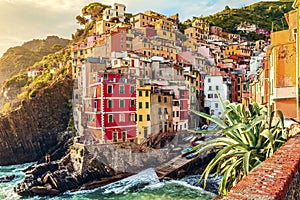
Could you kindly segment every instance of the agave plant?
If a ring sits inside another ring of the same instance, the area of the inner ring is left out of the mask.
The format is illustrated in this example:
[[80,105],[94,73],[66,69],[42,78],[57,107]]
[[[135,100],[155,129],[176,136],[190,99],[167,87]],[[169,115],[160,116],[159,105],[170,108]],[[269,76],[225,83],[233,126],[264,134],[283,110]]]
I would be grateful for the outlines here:
[[[226,195],[230,188],[236,184],[241,178],[245,176],[254,168],[275,152],[277,148],[287,141],[288,137],[287,133],[288,131],[284,126],[284,119],[281,111],[272,111],[256,103],[252,103],[247,107],[240,103],[230,103],[228,100],[222,103],[224,111],[222,118],[222,120],[216,117],[210,116],[208,114],[192,110],[192,112],[213,122],[219,127],[219,131],[214,132],[224,137],[221,137],[201,143],[192,150],[201,148],[200,153],[212,148],[216,150],[216,155],[207,166],[202,175],[200,181],[204,179],[204,187],[206,186],[206,182],[209,174],[213,172],[215,175],[224,177],[221,180],[219,187],[219,193],[222,195]],[[201,131],[200,129],[199,133],[207,133],[211,131]],[[276,119],[274,116],[277,114]]]

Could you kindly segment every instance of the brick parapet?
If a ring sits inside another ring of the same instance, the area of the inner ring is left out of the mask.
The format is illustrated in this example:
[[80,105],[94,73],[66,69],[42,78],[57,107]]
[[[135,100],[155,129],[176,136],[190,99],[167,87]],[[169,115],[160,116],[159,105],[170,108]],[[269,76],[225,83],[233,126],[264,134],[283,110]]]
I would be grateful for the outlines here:
[[226,197],[221,199],[226,200],[281,200],[285,199],[294,200],[300,199],[300,178],[299,174],[300,170],[300,133],[294,137],[290,139],[281,147],[269,158],[264,161],[261,165],[251,171],[248,176],[243,178],[237,185],[232,188]]

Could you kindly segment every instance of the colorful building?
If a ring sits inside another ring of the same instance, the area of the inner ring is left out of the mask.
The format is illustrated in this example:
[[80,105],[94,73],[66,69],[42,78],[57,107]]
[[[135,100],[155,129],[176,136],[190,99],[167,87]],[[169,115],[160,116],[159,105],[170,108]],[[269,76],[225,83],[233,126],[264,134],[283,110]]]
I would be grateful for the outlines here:
[[246,44],[247,45],[241,44],[231,44],[227,46],[225,52],[225,56],[228,57],[232,55],[240,55],[251,56],[251,50],[250,46]]
[[97,73],[97,79],[95,83],[89,85],[90,92],[91,96],[85,98],[85,112],[87,115],[88,120],[87,127],[96,139],[101,143],[112,143],[130,141],[132,142],[137,141],[137,126],[136,117],[137,113],[136,102],[137,101],[136,94],[136,79],[128,79],[128,75],[116,74]]
[[103,19],[107,21],[110,21],[114,19],[118,19],[120,22],[124,22],[125,18],[125,16],[126,6],[124,4],[114,3],[113,7],[111,6],[105,9],[104,8],[103,15]]
[[300,84],[299,86],[300,70],[299,71],[300,63],[300,41],[300,36],[299,32],[300,28],[300,14],[299,7],[300,3],[299,0],[295,0],[293,4],[293,6],[296,10],[296,29],[294,29],[293,35],[296,36],[296,58],[297,58],[296,62],[297,80],[297,89],[298,87],[297,94],[297,103],[298,107],[297,111],[297,115],[298,121],[300,118],[300,113],[299,92]]
[[142,143],[143,139],[150,137],[152,132],[151,125],[151,85],[142,84],[142,82],[138,82],[137,95],[137,117],[138,123],[137,121],[138,129],[138,134],[137,139],[139,144]]
[[185,29],[184,33],[188,38],[191,37],[201,40],[206,41],[208,40],[210,29],[209,23],[204,21],[201,19],[197,19],[192,23],[192,27]]
[[271,33],[271,45],[272,45],[270,58],[270,76],[269,81],[271,85],[271,92],[270,90],[271,98],[271,103],[274,109],[278,109],[282,111],[284,115],[295,118],[297,117],[297,81],[296,56],[297,58],[296,49],[296,37],[295,33],[296,27],[296,11],[293,10],[286,14],[285,15],[286,20],[290,29]]
[[159,134],[157,133],[162,133],[173,132],[173,119],[172,115],[173,109],[172,111],[173,105],[172,106],[173,101],[173,91],[169,89],[163,89],[162,86],[158,85],[152,85],[151,100],[151,127],[152,135]]

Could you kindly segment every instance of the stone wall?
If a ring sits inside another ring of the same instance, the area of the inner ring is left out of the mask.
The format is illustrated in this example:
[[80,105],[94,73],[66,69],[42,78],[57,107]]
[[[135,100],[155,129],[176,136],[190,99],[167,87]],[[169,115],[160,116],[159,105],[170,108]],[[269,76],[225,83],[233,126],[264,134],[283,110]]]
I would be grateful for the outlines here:
[[11,112],[10,114],[0,117],[0,165],[9,165],[22,163],[36,161],[47,153],[58,143],[58,134],[66,130],[70,116],[71,108],[68,104],[68,101],[72,98],[73,80],[67,79],[57,81],[48,87],[41,90],[37,93],[36,97],[30,100],[23,101],[21,107]]
[[[91,157],[93,157],[100,161],[111,168],[119,172],[130,172],[135,173],[148,168],[154,168],[158,166],[176,156],[179,152],[177,154],[169,153],[166,151],[153,149],[147,152],[141,152],[137,150],[136,146],[132,143],[133,144],[124,144],[116,145],[106,144],[108,145],[103,144],[95,145],[97,144],[91,145],[85,145],[85,149]],[[84,169],[88,166],[83,166]]]
[[290,139],[281,147],[269,158],[256,168],[250,172],[248,176],[242,179],[237,185],[232,188],[227,196],[221,199],[232,200],[237,200],[244,199],[242,200],[258,199],[263,200],[268,199],[284,200],[282,199],[291,200],[296,200],[300,199],[300,174],[299,176],[300,168],[300,133],[294,137]]

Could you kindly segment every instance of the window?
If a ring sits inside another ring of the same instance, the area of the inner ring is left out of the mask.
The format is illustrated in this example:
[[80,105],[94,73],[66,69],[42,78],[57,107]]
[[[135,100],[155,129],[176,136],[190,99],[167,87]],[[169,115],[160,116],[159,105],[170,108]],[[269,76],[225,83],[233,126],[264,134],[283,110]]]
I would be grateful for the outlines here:
[[191,96],[191,103],[196,103],[195,96]]
[[148,138],[147,137],[148,130],[147,127],[144,127],[144,138]]
[[127,138],[127,135],[126,131],[122,131],[122,141],[125,142]]
[[128,115],[129,117],[129,121],[133,122],[136,121],[135,118],[135,114],[130,114]]
[[209,86],[209,90],[212,90],[212,86]]
[[130,86],[130,93],[133,94],[135,90],[134,86]]
[[139,91],[139,96],[142,96],[142,91]]
[[161,121],[159,124],[159,128],[160,132],[163,132],[162,128],[163,126]]
[[168,114],[167,108],[164,108],[164,114]]
[[139,115],[139,121],[143,121],[143,115]]
[[119,86],[120,94],[124,94],[124,85],[121,85]]
[[158,114],[161,115],[162,113],[162,112],[161,108],[158,108]]
[[112,123],[113,121],[113,115],[111,114],[109,115],[108,116],[108,123]]
[[208,98],[213,98],[213,94],[208,94]]
[[195,91],[195,86],[191,86],[191,92],[194,93]]
[[108,103],[107,108],[112,108],[113,106],[113,100],[108,100]]
[[95,86],[93,89],[93,97],[96,98],[97,96],[97,88]]
[[158,102],[161,102],[161,96],[158,96]]
[[124,108],[125,107],[125,103],[123,99],[122,98],[119,102],[119,104],[120,108]]
[[108,85],[108,88],[107,89],[109,94],[112,94],[113,93],[113,89],[112,85]]
[[95,99],[94,104],[94,109],[97,109],[97,101]]
[[142,102],[139,102],[139,108],[142,108]]
[[104,80],[107,80],[108,79],[108,75],[106,74],[104,74]]
[[218,98],[218,95],[216,94],[214,94],[214,98]]
[[208,83],[212,82],[211,81],[210,77],[209,79],[208,77]]
[[125,122],[125,115],[126,114],[123,113],[119,114],[119,122]]
[[215,108],[218,108],[218,103],[215,103]]
[[216,86],[216,90],[219,90],[219,86]]
[[164,101],[165,103],[168,102],[167,99],[167,97],[164,97]]
[[130,100],[130,107],[134,107],[135,105],[135,100]]
[[149,102],[145,102],[145,108],[149,108]]
[[148,97],[149,95],[149,91],[145,91],[145,96]]
[[172,116],[174,119],[175,115],[175,111],[172,112]]
[[147,121],[150,121],[150,116],[151,115],[147,114]]
[[118,133],[119,132],[115,131],[113,133],[113,142],[117,142],[118,140]]

